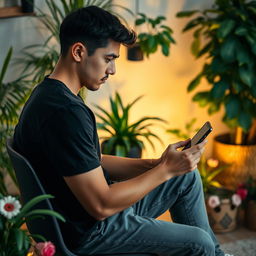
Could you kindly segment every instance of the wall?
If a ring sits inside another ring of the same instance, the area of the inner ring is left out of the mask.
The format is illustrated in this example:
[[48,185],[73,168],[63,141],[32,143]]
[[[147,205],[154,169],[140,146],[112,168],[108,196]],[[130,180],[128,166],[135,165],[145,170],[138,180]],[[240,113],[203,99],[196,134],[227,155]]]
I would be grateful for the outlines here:
[[[192,33],[183,34],[181,30],[188,20],[184,19],[177,19],[175,16],[178,11],[196,9],[204,9],[211,6],[214,0],[139,0],[140,11],[142,11],[148,15],[154,17],[161,14],[166,16],[167,20],[166,24],[173,28],[174,32],[174,37],[177,43],[171,49],[171,53],[169,57],[163,56],[160,51],[141,62],[131,62],[126,59],[126,49],[122,46],[120,58],[117,61],[117,74],[109,79],[98,92],[88,92],[87,100],[87,104],[93,108],[92,103],[100,104],[108,110],[108,96],[118,90],[126,104],[140,95],[145,95],[134,107],[131,118],[131,122],[143,116],[158,116],[167,120],[169,124],[153,130],[164,140],[164,146],[156,142],[156,149],[155,153],[148,145],[146,150],[143,154],[144,157],[158,157],[169,143],[174,143],[177,139],[168,134],[164,131],[168,128],[184,128],[186,122],[190,121],[193,116],[197,118],[196,128],[200,126],[207,120],[211,120],[214,130],[208,140],[206,152],[207,157],[211,155],[212,143],[213,137],[217,134],[227,129],[221,121],[222,112],[209,117],[205,109],[201,108],[191,101],[193,93],[189,95],[186,91],[187,85],[200,70],[204,60],[195,60],[190,51],[190,44],[192,40]],[[35,18],[29,17],[22,17],[22,18],[0,19],[0,66],[2,65],[4,57],[10,45],[14,46],[15,54],[18,57],[21,49],[27,45],[39,42],[44,38],[45,31],[40,28],[40,25]],[[5,80],[12,80],[18,73],[18,67],[12,66],[9,70]],[[134,11],[135,0],[116,0],[115,2],[133,9]],[[45,8],[42,0],[35,0],[37,7],[41,8]],[[209,86],[204,81],[199,89]],[[131,25],[134,22],[131,17],[126,15]]]

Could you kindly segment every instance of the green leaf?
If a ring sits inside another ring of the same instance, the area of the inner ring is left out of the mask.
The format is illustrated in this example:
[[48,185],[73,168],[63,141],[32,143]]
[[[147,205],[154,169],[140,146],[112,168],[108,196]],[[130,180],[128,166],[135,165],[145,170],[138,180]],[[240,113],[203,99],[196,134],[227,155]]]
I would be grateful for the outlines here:
[[165,25],[162,25],[159,27],[164,29],[171,34],[172,32],[173,34],[173,31],[170,27]]
[[14,232],[15,236],[15,240],[17,244],[17,247],[19,251],[21,250],[23,246],[24,236],[25,235],[23,231],[19,229],[15,229]]
[[200,37],[198,37],[194,39],[191,45],[191,51],[194,56],[197,56],[199,52],[200,48]]
[[193,14],[200,12],[197,10],[192,10],[190,11],[182,11],[177,13],[176,16],[176,17],[180,18],[185,17],[189,17],[193,15],[195,15]]
[[211,115],[219,111],[220,109],[220,103],[216,102],[211,102],[209,107],[208,108],[208,114]]
[[1,85],[6,72],[8,66],[12,55],[12,51],[13,51],[12,47],[10,47],[4,61],[0,74],[0,85]]
[[47,215],[55,217],[60,220],[64,222],[66,221],[64,217],[58,213],[54,211],[46,209],[35,209],[37,210],[33,210],[25,214],[25,218],[26,217],[37,215]]
[[252,62],[251,57],[250,59],[251,52],[249,52],[248,45],[242,46],[244,45],[240,44],[239,43],[240,47],[237,47],[236,51],[236,55],[237,61],[238,61],[240,66],[244,64],[246,64],[250,65]]
[[135,24],[137,26],[141,25],[141,24],[145,23],[146,20],[143,18],[138,18],[140,19],[136,19]]
[[207,91],[202,91],[204,92],[199,92],[195,94],[195,95],[192,99],[193,101],[198,102],[199,106],[202,107],[206,106],[209,102],[209,92]]
[[217,82],[213,84],[213,87],[211,91],[211,94],[214,99],[220,99],[224,97],[225,96],[225,92],[229,87],[229,83],[226,81],[220,80],[222,81]]
[[238,97],[239,96],[233,95],[229,95],[228,98],[227,102],[225,103],[226,113],[228,119],[232,119],[238,116],[240,112],[240,110],[242,106],[240,105],[240,101]]
[[229,37],[221,46],[221,48],[220,53],[222,58],[226,63],[230,63],[235,61],[236,55],[237,39],[233,37]]
[[40,195],[32,199],[24,205],[22,209],[18,215],[16,216],[20,218],[24,216],[33,206],[46,199],[49,199],[54,198],[53,196],[49,194],[44,194],[46,195]]
[[241,81],[247,85],[247,86],[252,87],[253,85],[254,77],[254,73],[255,71],[251,69],[246,67],[247,66],[243,66],[239,68],[239,74]]
[[243,27],[244,26],[239,26],[237,29],[236,27],[235,34],[239,36],[243,36],[247,35],[248,31],[247,28]]
[[243,111],[241,111],[238,117],[238,122],[241,127],[242,127],[245,132],[249,132],[248,131],[250,128],[252,124],[252,118],[250,114]]
[[220,38],[224,38],[229,34],[230,34],[234,27],[235,27],[236,23],[234,20],[230,19],[225,19],[227,20],[222,21],[218,30],[217,31],[217,36]]
[[187,91],[190,92],[196,88],[200,83],[202,76],[201,72],[200,74],[193,79],[189,84],[187,88]]

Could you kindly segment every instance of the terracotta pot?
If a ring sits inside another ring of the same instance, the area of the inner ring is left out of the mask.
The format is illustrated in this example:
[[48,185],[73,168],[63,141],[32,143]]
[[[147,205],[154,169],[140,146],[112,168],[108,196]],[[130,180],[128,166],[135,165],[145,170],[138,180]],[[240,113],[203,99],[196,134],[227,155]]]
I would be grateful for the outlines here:
[[236,145],[228,144],[229,138],[229,134],[222,134],[214,138],[213,149],[213,157],[217,159],[222,163],[228,165],[216,178],[222,185],[230,189],[236,189],[238,185],[245,182],[249,175],[251,175],[256,179],[256,145]]
[[256,231],[256,201],[254,200],[250,200],[247,204],[246,206],[244,218],[245,218],[245,224],[248,229]]
[[229,232],[235,229],[237,225],[237,207],[232,206],[230,199],[222,199],[220,204],[218,207],[212,208],[207,205],[207,211],[210,224],[212,228],[215,233],[222,233]]

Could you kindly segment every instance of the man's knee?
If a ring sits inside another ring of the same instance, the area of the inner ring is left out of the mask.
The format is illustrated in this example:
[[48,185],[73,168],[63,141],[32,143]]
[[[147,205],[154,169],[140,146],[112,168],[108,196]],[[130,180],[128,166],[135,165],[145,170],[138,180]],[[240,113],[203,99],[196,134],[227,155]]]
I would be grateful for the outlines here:
[[190,248],[192,253],[191,254],[191,255],[196,256],[214,256],[215,254],[215,247],[213,242],[209,234],[205,231],[199,228],[195,227],[194,226],[193,231],[190,239],[190,243],[188,245]]

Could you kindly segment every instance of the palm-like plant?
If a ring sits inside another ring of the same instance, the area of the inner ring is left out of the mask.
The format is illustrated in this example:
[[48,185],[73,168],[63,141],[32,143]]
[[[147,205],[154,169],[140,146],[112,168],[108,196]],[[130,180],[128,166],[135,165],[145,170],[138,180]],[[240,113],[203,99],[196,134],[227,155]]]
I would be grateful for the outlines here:
[[65,0],[57,1],[45,0],[47,6],[49,11],[49,14],[44,13],[41,9],[37,8],[38,15],[37,16],[45,29],[49,33],[48,36],[43,44],[36,44],[28,46],[23,49],[23,54],[22,58],[17,59],[18,63],[22,63],[24,66],[23,72],[28,72],[28,69],[32,77],[31,79],[35,82],[41,81],[45,75],[51,73],[58,60],[59,54],[59,28],[63,19],[66,15],[79,8],[88,6],[93,5],[100,7],[114,14],[126,23],[124,19],[119,13],[114,11],[114,8],[118,9],[122,9],[129,13],[133,15],[133,13],[128,8],[121,6],[117,4],[113,4],[112,0]]
[[[202,182],[203,186],[204,193],[207,195],[212,189],[221,188],[222,186],[216,179],[217,175],[223,171],[227,166],[223,165],[221,166],[217,166],[219,165],[218,160],[210,159],[209,158],[207,162],[204,156],[202,158],[199,163],[198,167]],[[217,162],[217,164],[214,163],[214,166],[211,166],[210,162]]]
[[8,156],[6,150],[6,138],[12,134],[15,123],[16,124],[18,117],[20,108],[24,103],[30,90],[30,84],[25,80],[26,76],[21,76],[20,78],[8,83],[4,83],[3,80],[11,60],[12,52],[12,48],[10,48],[6,56],[2,67],[0,71],[0,193],[7,195],[7,190],[4,184],[4,172],[7,171],[16,185],[17,185],[17,181]]
[[155,124],[150,121],[155,121],[166,122],[162,119],[157,117],[143,117],[137,121],[133,123],[129,123],[129,116],[131,108],[142,96],[138,97],[133,101],[125,106],[122,101],[120,96],[116,91],[114,99],[110,95],[110,99],[111,111],[107,111],[98,105],[94,105],[102,114],[96,113],[96,115],[100,120],[102,122],[97,122],[97,126],[99,130],[103,130],[107,135],[100,138],[104,140],[102,151],[103,153],[121,156],[129,156],[129,153],[132,147],[137,147],[141,150],[145,148],[143,138],[151,145],[154,150],[155,148],[152,139],[153,137],[162,143],[161,139],[154,133],[148,128]]

